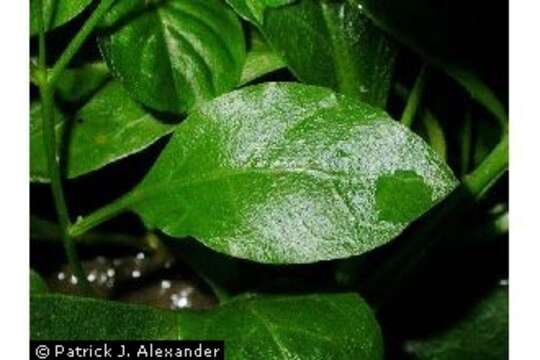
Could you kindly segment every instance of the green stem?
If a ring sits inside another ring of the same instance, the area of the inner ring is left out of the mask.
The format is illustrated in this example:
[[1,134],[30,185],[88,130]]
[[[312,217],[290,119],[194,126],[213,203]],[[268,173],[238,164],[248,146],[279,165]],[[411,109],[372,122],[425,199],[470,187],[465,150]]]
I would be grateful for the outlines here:
[[43,16],[43,1],[39,0],[38,6],[39,10],[38,17],[40,31],[39,36],[39,85],[42,102],[43,134],[44,146],[54,202],[60,228],[61,236],[69,265],[73,272],[79,280],[83,291],[88,292],[90,287],[79,259],[76,249],[74,241],[69,235],[67,231],[70,225],[69,215],[66,204],[62,184],[58,150],[56,143],[56,137],[54,113],[54,94],[49,85],[47,78],[45,30]]
[[[123,233],[99,232],[88,232],[74,239],[77,244],[92,245],[111,245],[131,248],[142,251],[151,251],[153,250],[146,239],[141,237]],[[61,240],[60,226],[58,224],[30,215],[30,221],[32,232],[30,235],[33,240],[44,242],[56,243]]]
[[114,2],[116,0],[102,0],[75,36],[70,42],[65,50],[50,71],[48,80],[51,87],[53,88],[61,74],[84,43],[88,37],[93,31]]
[[509,146],[508,142],[509,140],[506,132],[499,143],[491,152],[485,160],[471,173],[464,178],[463,185],[473,197],[477,198],[481,197],[508,168]]
[[406,105],[401,118],[401,123],[408,127],[411,127],[421,100],[424,91],[428,73],[426,64],[421,69],[410,94]]
[[78,221],[69,228],[69,234],[74,237],[80,236],[81,235],[110,219],[125,211],[132,202],[131,193],[129,193],[117,200],[97,210],[84,218],[79,218]]
[[42,102],[43,131],[44,145],[54,202],[59,222],[61,235],[69,265],[79,281],[84,292],[88,294],[92,291],[86,277],[76,250],[75,242],[68,230],[71,226],[62,185],[60,161],[56,139],[54,112],[54,92],[55,84],[59,77],[115,0],[102,0],[88,19],[66,48],[49,73],[47,73],[45,32],[43,12],[43,0],[38,0],[39,42],[39,77],[39,85]]
[[422,121],[428,137],[429,143],[442,159],[446,161],[447,157],[447,148],[445,136],[444,131],[440,123],[437,118],[429,109],[425,109],[422,113]]

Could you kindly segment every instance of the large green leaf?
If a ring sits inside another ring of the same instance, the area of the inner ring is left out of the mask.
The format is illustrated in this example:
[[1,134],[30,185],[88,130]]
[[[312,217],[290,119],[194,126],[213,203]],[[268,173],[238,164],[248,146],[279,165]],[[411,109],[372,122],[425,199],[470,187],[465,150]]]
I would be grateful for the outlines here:
[[492,292],[478,303],[461,319],[455,324],[428,338],[411,341],[407,344],[407,350],[420,360],[501,360],[508,359],[508,292],[507,287],[500,287]]
[[353,96],[377,106],[384,107],[388,94],[396,54],[396,50],[383,33],[366,17],[361,9],[344,1],[302,0],[287,6],[266,9],[263,21],[258,21],[250,10],[250,4],[264,2],[260,0],[228,0],[236,11],[258,26],[271,45],[285,61],[298,79],[309,84],[325,86],[345,94]]
[[447,195],[457,185],[451,171],[421,139],[381,110],[323,88],[292,83],[266,83],[230,93],[203,105],[180,126],[148,175],[136,189],[113,206],[129,208],[140,214],[148,226],[158,228],[172,237],[193,236],[208,246],[220,252],[265,263],[304,263],[350,256],[363,253],[384,244],[396,236],[410,223]]
[[352,294],[337,295],[275,296],[238,299],[211,310],[199,311],[170,311],[132,305],[56,295],[35,296],[31,298],[31,339],[36,340],[110,340],[119,339],[123,340],[164,339],[225,340],[226,359],[354,359],[377,360],[382,359],[382,341],[379,327],[371,310],[361,298]]
[[[81,13],[86,7],[92,3],[92,0],[43,0],[43,10],[45,30],[51,30],[66,23]],[[39,0],[30,0],[30,34],[35,36],[39,31],[39,22],[37,17],[39,10]]]
[[[146,105],[159,111],[182,113],[199,103],[215,97],[235,87],[240,79],[245,53],[245,42],[242,28],[235,14],[231,11],[219,0],[194,1],[190,0],[168,0],[159,2],[151,2],[146,8],[140,9],[134,14],[130,13],[110,30],[108,35],[103,37],[100,42],[103,55],[113,75],[121,81],[132,96]],[[129,1],[121,1],[117,6],[129,3],[146,4],[144,0]]]
[[[68,177],[73,178],[95,170],[145,148],[174,129],[174,125],[160,122],[133,101],[118,82],[111,82],[96,94],[78,113],[73,121],[68,121],[60,112],[56,111],[57,139],[66,147],[58,151],[67,151],[66,164]],[[48,182],[48,175],[46,157],[43,147],[43,139],[41,109],[40,103],[35,103],[31,106],[30,117],[31,127],[30,142],[30,168],[32,181]]]

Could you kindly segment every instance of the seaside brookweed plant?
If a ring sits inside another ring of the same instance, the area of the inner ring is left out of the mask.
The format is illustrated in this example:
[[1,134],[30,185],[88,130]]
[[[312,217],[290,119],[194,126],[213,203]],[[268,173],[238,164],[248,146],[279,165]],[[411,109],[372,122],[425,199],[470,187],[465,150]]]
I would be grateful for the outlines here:
[[[62,239],[68,263],[85,296],[54,294],[36,271],[31,271],[31,337],[36,340],[125,339],[225,339],[226,359],[379,359],[397,350],[419,359],[460,359],[477,353],[476,359],[503,359],[507,348],[506,288],[493,289],[466,317],[448,331],[422,338],[407,334],[388,349],[379,321],[393,296],[411,284],[424,263],[472,213],[484,211],[479,227],[493,226],[498,237],[507,233],[499,213],[477,205],[494,191],[490,204],[505,207],[505,198],[493,190],[508,167],[507,115],[504,104],[468,61],[447,52],[444,24],[430,23],[432,33],[418,30],[417,18],[441,15],[427,0],[416,0],[405,9],[389,0],[30,0],[32,56],[30,70],[33,89],[30,111],[30,180],[34,186],[51,188],[57,221],[53,237]],[[205,311],[175,311],[98,299],[77,252],[77,242],[117,216],[130,212],[136,214],[146,230],[175,243],[198,241],[203,255],[185,251],[182,260],[208,282],[220,304]],[[75,217],[66,200],[64,182],[75,182],[119,164],[131,156],[156,149],[156,143],[162,144],[157,157],[137,184],[124,183],[122,195],[92,212]],[[219,278],[239,263],[280,269],[294,280],[298,269],[321,267],[333,280],[321,279],[319,289],[273,283],[262,286],[239,286],[240,292],[221,284]],[[419,62],[421,69],[410,91],[400,76],[400,56]],[[462,117],[451,132],[438,115],[468,93],[467,106],[454,111]],[[442,106],[428,90],[437,77],[458,84]],[[477,345],[463,339],[490,323],[496,335],[481,337]],[[489,131],[474,123],[473,113],[492,118]],[[31,225],[32,238],[38,230],[37,222]],[[424,11],[420,15],[411,10],[416,6]]]

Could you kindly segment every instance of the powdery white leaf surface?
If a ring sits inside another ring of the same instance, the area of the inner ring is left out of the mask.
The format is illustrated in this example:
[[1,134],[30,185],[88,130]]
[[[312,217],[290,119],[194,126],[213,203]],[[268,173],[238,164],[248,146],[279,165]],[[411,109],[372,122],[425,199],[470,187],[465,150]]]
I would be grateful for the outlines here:
[[180,126],[143,182],[124,200],[128,207],[140,214],[148,226],[156,227],[173,237],[192,236],[213,249],[237,257],[268,263],[303,263],[358,255],[382,245],[397,236],[410,223],[447,195],[458,184],[449,168],[422,139],[392,119],[383,111],[323,88],[291,83],[266,83],[230,93],[203,105]]

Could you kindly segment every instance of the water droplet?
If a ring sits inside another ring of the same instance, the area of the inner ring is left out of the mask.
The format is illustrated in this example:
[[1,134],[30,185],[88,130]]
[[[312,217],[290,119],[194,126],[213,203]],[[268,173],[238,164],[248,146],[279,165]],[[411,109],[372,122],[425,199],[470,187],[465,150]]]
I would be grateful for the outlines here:
[[141,276],[141,272],[138,270],[133,270],[132,273],[132,277],[135,278],[140,278]]
[[75,275],[71,275],[70,280],[70,281],[73,285],[77,285],[78,283],[78,279]]
[[180,298],[179,298],[176,304],[179,308],[183,308],[186,307],[189,303],[188,299],[184,297]]
[[171,288],[171,281],[167,280],[163,280],[161,283],[161,288],[163,289],[167,289]]
[[175,308],[184,308],[189,306],[190,304],[190,302],[188,298],[183,296],[179,296],[178,294],[172,294],[170,298],[172,302],[172,307]]
[[93,282],[95,281],[97,277],[95,273],[96,272],[94,272],[90,273],[87,277],[87,279],[89,282]]
[[57,276],[58,280],[62,281],[62,279],[63,281],[66,277],[64,272],[59,272]]

